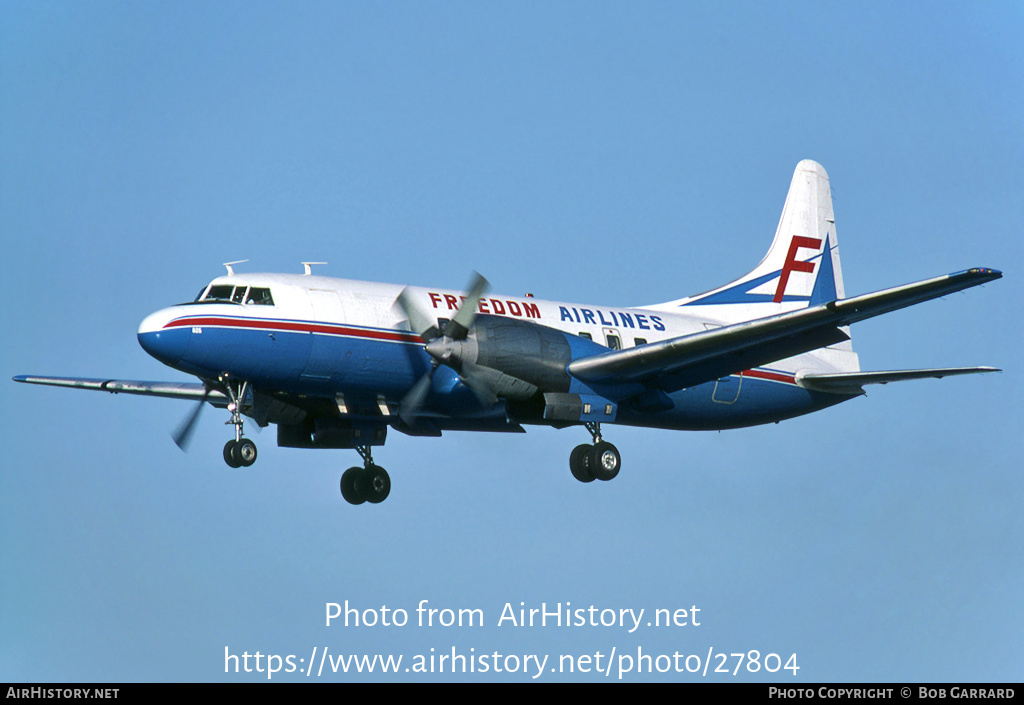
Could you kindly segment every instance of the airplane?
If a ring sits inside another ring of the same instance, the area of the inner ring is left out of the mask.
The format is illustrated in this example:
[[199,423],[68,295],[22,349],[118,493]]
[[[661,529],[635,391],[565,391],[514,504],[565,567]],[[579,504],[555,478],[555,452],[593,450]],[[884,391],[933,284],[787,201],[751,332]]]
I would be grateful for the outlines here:
[[833,406],[864,394],[864,385],[998,371],[990,366],[864,372],[851,345],[850,324],[1001,278],[1001,271],[978,267],[850,298],[845,296],[828,174],[818,162],[803,160],[796,167],[771,247],[756,268],[733,282],[698,295],[641,307],[590,305],[490,294],[487,280],[476,274],[467,291],[364,282],[314,275],[309,261],[301,274],[235,273],[238,262],[226,263],[227,273],[204,286],[194,300],[157,311],[142,320],[137,337],[143,349],[162,363],[200,379],[193,383],[31,376],[13,377],[18,382],[190,400],[198,403],[173,436],[184,450],[205,404],[227,409],[235,432],[222,451],[230,467],[250,467],[257,458],[257,445],[243,434],[243,415],[262,427],[276,423],[279,447],[355,449],[364,461],[341,474],[340,493],[349,504],[381,503],[392,491],[389,473],[373,461],[372,448],[383,446],[389,429],[415,436],[439,436],[445,431],[525,432],[524,426],[584,427],[593,442],[576,445],[569,457],[570,474],[583,483],[612,480],[621,471],[621,454],[602,434],[603,423],[677,430],[719,430],[776,422]]

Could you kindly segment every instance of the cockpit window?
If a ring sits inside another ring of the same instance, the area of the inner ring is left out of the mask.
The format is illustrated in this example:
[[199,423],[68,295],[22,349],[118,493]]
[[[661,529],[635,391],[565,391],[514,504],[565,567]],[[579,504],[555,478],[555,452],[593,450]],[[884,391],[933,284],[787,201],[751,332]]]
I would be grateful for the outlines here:
[[263,288],[253,287],[249,289],[249,293],[244,302],[248,304],[265,305],[274,305],[270,290],[269,288]]
[[231,301],[233,286],[229,285],[216,285],[210,287],[209,291],[203,300],[206,301]]
[[244,285],[235,286],[228,284],[213,285],[200,291],[193,303],[208,303],[229,302],[237,304],[262,305],[274,306],[274,302],[269,288],[251,287]]

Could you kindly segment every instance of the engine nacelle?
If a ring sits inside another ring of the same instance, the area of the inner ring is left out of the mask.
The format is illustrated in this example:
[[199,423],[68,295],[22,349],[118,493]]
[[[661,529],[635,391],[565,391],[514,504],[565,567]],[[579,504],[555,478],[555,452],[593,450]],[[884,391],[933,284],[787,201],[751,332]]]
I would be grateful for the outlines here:
[[469,373],[472,366],[474,375],[485,378],[497,396],[509,399],[525,399],[539,392],[568,392],[571,378],[565,368],[572,358],[569,344],[563,332],[535,323],[497,316],[478,315],[468,336],[461,341],[445,337],[437,338],[426,346],[427,352],[441,362],[461,372]]

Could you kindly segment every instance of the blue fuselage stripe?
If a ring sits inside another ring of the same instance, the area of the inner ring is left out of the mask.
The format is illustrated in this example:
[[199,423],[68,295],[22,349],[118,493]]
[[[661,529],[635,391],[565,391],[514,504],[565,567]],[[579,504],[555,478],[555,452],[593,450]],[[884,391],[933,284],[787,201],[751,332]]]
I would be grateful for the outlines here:
[[[379,394],[397,402],[432,367],[420,338],[411,332],[306,321],[291,321],[219,316],[191,316],[173,320],[158,332],[139,333],[140,342],[149,351],[174,368],[205,378],[215,378],[223,372],[251,382],[254,387],[332,399],[340,392],[347,398],[375,399]],[[617,423],[680,429],[722,428],[762,423],[805,413],[842,401],[842,397],[811,392],[797,385],[791,372],[762,368],[728,378],[736,388],[719,387],[720,381],[709,382],[670,394],[674,409],[647,414],[622,405]],[[454,374],[439,377],[452,380],[445,386],[450,393],[458,381]],[[153,351],[168,351],[164,356]]]

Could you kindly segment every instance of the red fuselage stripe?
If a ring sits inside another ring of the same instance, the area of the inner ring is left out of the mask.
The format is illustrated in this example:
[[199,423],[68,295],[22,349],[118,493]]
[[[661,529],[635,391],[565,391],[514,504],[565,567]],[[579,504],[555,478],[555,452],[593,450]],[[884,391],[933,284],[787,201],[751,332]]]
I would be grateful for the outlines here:
[[747,370],[742,372],[742,376],[747,377],[782,382],[791,384],[795,384],[795,377],[789,374],[760,370]]
[[[397,342],[422,343],[422,339],[418,335],[403,332],[374,330],[331,324],[322,324],[309,322],[213,317],[190,317],[171,321],[164,326],[165,329],[173,328],[210,326],[327,334]],[[794,375],[784,373],[753,369],[742,372],[740,376],[792,384],[796,383]]]

